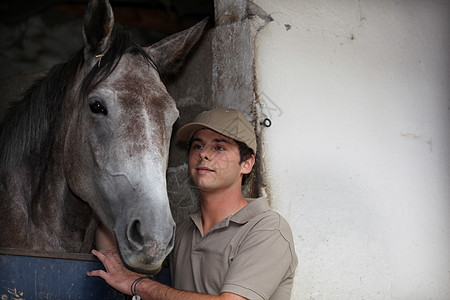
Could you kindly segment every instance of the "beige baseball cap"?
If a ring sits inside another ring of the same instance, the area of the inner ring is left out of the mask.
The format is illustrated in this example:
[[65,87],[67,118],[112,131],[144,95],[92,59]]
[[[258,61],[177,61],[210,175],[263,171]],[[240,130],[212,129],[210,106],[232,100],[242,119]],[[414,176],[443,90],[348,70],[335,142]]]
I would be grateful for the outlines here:
[[194,120],[194,121],[183,126],[176,133],[177,137],[182,141],[188,142],[196,131],[203,128],[207,128],[215,131],[225,136],[244,143],[256,153],[257,146],[255,133],[252,125],[240,111],[227,108],[217,108],[212,110],[201,112]]

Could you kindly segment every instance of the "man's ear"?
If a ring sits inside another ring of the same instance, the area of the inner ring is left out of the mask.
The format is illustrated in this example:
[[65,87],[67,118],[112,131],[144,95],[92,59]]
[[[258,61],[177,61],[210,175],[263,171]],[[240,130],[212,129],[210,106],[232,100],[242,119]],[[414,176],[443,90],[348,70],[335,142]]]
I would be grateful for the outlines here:
[[244,174],[249,174],[251,171],[255,163],[255,156],[252,154],[251,156],[241,163],[241,173]]

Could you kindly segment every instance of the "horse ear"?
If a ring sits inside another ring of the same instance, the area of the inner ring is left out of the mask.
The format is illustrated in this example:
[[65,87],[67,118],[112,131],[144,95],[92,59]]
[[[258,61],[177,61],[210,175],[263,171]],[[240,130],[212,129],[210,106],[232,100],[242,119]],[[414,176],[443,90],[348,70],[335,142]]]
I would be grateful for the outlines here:
[[157,67],[160,74],[163,75],[169,75],[178,71],[182,65],[189,52],[195,45],[202,35],[208,20],[206,17],[205,19],[190,28],[165,38],[149,47],[145,49]]
[[108,0],[90,0],[84,18],[83,34],[85,46],[84,49],[84,54],[85,60],[89,65],[95,58],[95,56],[102,55],[106,52],[109,46],[109,39],[114,26],[114,18],[112,8]]

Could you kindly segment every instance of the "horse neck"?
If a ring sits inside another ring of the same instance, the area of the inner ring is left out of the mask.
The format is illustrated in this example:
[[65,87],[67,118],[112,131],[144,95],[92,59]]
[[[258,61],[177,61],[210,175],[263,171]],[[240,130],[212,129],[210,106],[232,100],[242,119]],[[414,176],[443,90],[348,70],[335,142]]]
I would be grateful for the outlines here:
[[[50,233],[49,240],[55,241],[54,248],[59,248],[58,250],[74,252],[89,251],[91,248],[85,249],[86,245],[92,245],[95,229],[88,228],[93,221],[94,215],[88,204],[74,194],[69,188],[65,178],[64,164],[65,140],[67,131],[71,117],[71,113],[74,109],[71,95],[67,95],[62,108],[64,117],[57,119],[48,134],[53,137],[49,148],[43,150],[42,155],[46,164],[40,167],[40,179],[36,181],[36,192],[32,199],[33,223],[37,230],[41,232]],[[70,223],[66,221],[70,219]]]
[[[92,218],[92,212],[88,205],[74,195],[68,187],[64,177],[63,158],[65,137],[72,110],[68,109],[71,100],[68,92],[72,88],[68,78],[63,93],[59,92],[51,94],[47,92],[52,89],[64,89],[60,86],[51,86],[59,73],[57,69],[56,74],[51,74],[35,84],[28,92],[24,100],[17,105],[21,110],[20,114],[11,115],[5,124],[2,134],[6,141],[2,149],[2,158],[0,190],[5,195],[0,195],[1,208],[17,207],[6,220],[17,228],[24,227],[29,228],[28,237],[23,237],[23,245],[38,249],[73,251],[78,252],[84,239],[84,231]],[[66,224],[66,220],[73,220],[70,224]]]

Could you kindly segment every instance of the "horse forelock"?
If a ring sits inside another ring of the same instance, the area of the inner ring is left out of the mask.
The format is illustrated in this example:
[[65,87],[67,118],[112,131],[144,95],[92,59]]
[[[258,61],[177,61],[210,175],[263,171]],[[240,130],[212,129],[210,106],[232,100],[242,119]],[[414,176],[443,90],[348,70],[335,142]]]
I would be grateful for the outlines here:
[[146,61],[149,64],[158,71],[157,67],[150,56],[146,53],[144,49],[132,40],[130,32],[123,30],[115,30],[112,35],[112,38],[110,46],[105,54],[99,58],[98,65],[96,63],[84,79],[82,83],[80,91],[81,97],[85,100],[87,96],[95,87],[109,76],[116,68],[120,61],[120,60],[125,53],[129,53],[142,56]]

